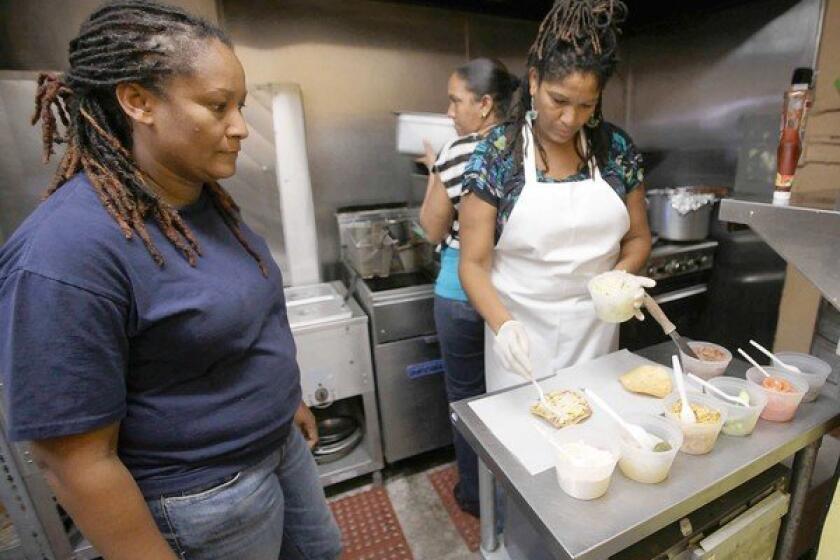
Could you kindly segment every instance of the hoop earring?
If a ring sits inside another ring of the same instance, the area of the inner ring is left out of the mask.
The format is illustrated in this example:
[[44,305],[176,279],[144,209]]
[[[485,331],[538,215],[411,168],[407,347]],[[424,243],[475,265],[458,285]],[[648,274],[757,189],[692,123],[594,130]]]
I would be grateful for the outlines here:
[[531,97],[530,104],[530,110],[526,112],[526,119],[532,122],[537,119],[538,115],[538,111],[536,110],[533,97]]
[[596,111],[590,117],[586,124],[587,128],[594,128],[598,126],[602,121],[601,115]]

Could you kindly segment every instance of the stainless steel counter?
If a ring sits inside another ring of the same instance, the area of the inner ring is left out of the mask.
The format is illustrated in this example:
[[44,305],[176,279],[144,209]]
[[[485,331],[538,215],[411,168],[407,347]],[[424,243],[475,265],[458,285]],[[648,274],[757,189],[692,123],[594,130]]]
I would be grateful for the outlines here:
[[[797,490],[803,483],[806,490],[819,440],[824,434],[840,424],[840,403],[823,395],[815,402],[802,406],[793,422],[780,424],[761,421],[752,436],[744,438],[721,436],[713,453],[703,456],[677,455],[673,468],[675,472],[692,472],[692,477],[671,477],[659,485],[646,485],[634,482],[617,473],[607,494],[603,498],[589,502],[576,501],[562,492],[558,484],[553,469],[531,476],[519,462],[477,416],[466,400],[451,405],[453,423],[476,450],[481,461],[504,488],[509,499],[515,500],[555,558],[591,560],[607,558],[724,494],[795,453],[802,451],[794,468],[793,493],[790,518],[796,517],[796,510],[804,500],[804,493]],[[639,354],[652,360],[668,364],[674,348],[670,342],[643,349]],[[486,557],[492,557],[493,540],[486,535],[488,523],[483,519],[483,551]],[[743,376],[747,364],[734,360],[728,374]]]
[[779,253],[784,259],[797,268],[817,287],[834,306],[840,309],[840,268],[837,264],[840,260],[840,190],[792,194],[790,205],[775,205],[769,197],[741,197],[721,200],[719,220],[748,225]]

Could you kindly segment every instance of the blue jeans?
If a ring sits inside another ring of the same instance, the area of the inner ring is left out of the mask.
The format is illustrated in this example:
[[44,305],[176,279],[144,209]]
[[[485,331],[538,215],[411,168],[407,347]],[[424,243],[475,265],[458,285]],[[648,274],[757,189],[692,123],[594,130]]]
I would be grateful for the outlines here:
[[[435,296],[434,310],[435,320],[445,371],[445,384],[449,402],[454,402],[485,393],[484,348],[484,321],[470,303],[441,297]],[[477,458],[470,446],[457,430],[453,430],[456,459],[460,480],[456,490],[456,500],[465,511],[478,515],[478,489]]]
[[285,560],[289,559],[336,560],[341,552],[340,532],[325,499],[313,458],[298,428],[293,427],[283,449],[274,453],[260,463],[235,475],[232,479],[212,488],[193,495],[165,497],[147,502],[161,532],[179,556],[186,560]]

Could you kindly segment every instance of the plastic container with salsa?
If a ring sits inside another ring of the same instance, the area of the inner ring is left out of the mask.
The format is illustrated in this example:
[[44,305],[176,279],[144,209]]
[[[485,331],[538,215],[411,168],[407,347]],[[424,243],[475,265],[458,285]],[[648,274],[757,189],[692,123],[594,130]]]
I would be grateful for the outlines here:
[[708,453],[713,449],[721,429],[727,418],[727,409],[718,400],[703,394],[689,392],[687,396],[690,405],[698,405],[712,413],[717,412],[717,420],[710,422],[685,423],[681,421],[679,411],[673,411],[674,406],[681,401],[678,392],[673,392],[662,401],[666,417],[676,422],[682,430],[685,439],[680,449],[683,453],[696,455]]
[[792,419],[809,387],[807,382],[794,374],[782,369],[773,367],[763,367],[773,378],[779,379],[790,384],[790,391],[778,390],[765,385],[765,377],[757,368],[753,367],[746,371],[747,381],[762,390],[768,398],[768,402],[760,416],[766,420],[778,422],[785,422]]
[[817,398],[833,368],[826,362],[818,358],[805,353],[793,352],[780,352],[775,355],[784,362],[789,365],[797,367],[801,370],[801,373],[790,372],[791,374],[800,377],[809,383],[809,389],[803,398],[803,402],[812,402]]

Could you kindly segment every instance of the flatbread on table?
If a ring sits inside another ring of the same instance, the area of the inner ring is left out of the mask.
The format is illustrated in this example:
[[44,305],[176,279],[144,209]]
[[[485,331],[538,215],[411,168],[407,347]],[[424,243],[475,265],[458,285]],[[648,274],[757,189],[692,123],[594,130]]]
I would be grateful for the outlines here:
[[642,365],[631,370],[621,376],[619,380],[625,389],[632,392],[646,394],[659,398],[663,398],[671,393],[673,389],[672,385],[671,376],[667,370],[661,366],[649,365]]
[[545,394],[546,399],[551,405],[550,409],[539,401],[531,405],[529,410],[533,414],[544,419],[557,428],[561,428],[578,423],[590,416],[592,411],[585,397],[578,392],[569,390],[555,390]]

